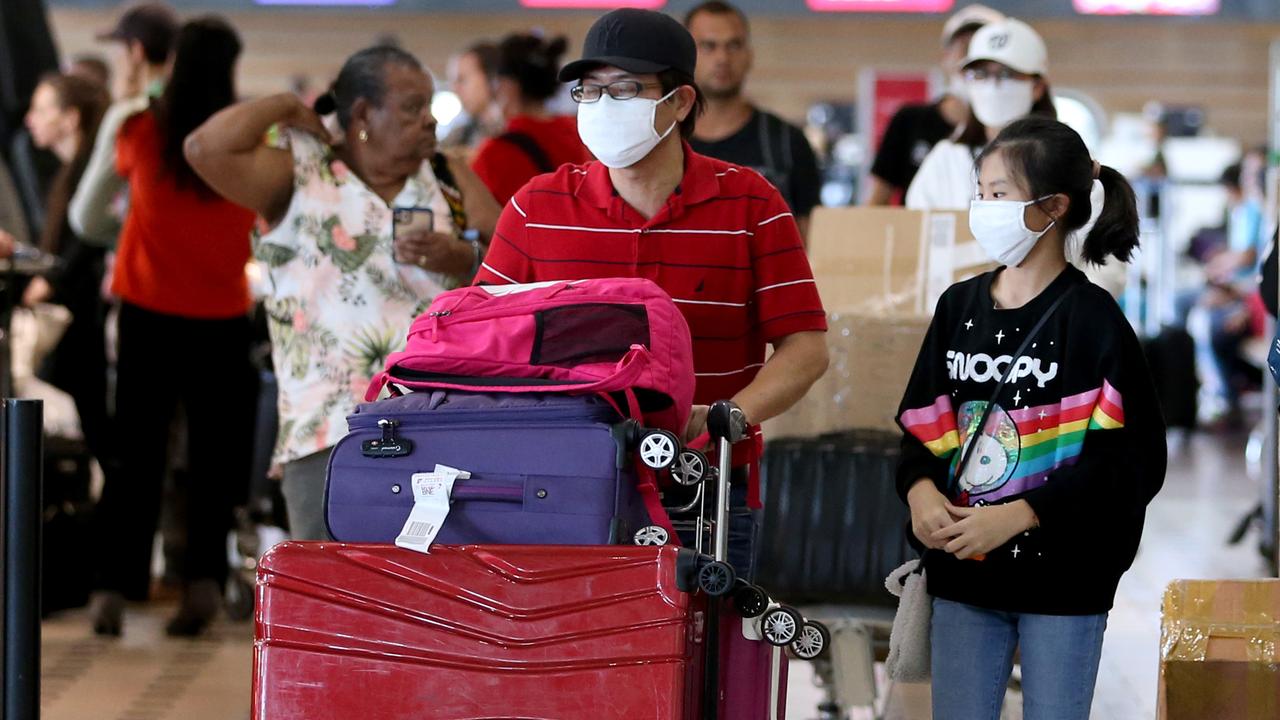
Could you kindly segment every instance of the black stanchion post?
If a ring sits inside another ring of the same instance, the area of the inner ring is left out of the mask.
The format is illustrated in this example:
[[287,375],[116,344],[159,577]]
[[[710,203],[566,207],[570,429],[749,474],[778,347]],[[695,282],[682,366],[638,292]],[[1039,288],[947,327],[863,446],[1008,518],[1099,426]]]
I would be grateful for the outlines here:
[[40,688],[42,489],[42,401],[5,399],[0,429],[3,442],[0,459],[2,494],[0,501],[3,513],[3,638],[3,720],[38,720]]

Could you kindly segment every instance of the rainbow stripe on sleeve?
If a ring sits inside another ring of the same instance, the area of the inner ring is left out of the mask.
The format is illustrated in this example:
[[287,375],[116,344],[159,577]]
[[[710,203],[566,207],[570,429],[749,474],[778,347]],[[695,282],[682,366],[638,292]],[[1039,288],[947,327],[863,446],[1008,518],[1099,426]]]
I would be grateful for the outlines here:
[[943,395],[937,398],[933,405],[923,408],[904,411],[901,415],[900,421],[907,431],[917,438],[937,457],[945,457],[959,447],[960,441],[956,423],[956,415],[949,396]]
[[[979,498],[988,502],[1019,494],[1043,485],[1054,470],[1072,465],[1078,460],[1087,432],[1094,430],[1110,430],[1125,427],[1122,395],[1106,380],[1100,388],[1068,397],[1058,403],[1018,409],[1007,413],[1016,426],[1018,436],[1017,463],[999,488]],[[931,406],[902,413],[901,420],[904,427],[938,457],[945,458],[967,441],[969,428],[957,430],[956,417],[949,396],[940,396]],[[992,428],[994,418],[988,421],[988,429]]]

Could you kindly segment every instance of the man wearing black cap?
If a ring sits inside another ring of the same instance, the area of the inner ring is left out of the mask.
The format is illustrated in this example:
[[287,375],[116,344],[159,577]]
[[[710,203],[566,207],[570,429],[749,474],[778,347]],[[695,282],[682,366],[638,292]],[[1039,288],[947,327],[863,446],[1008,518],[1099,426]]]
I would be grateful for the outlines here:
[[104,114],[89,163],[69,207],[68,218],[72,229],[88,243],[113,244],[120,228],[120,220],[110,212],[114,200],[123,191],[124,183],[115,173],[115,139],[120,128],[129,117],[146,109],[151,98],[159,96],[163,89],[167,63],[178,28],[177,17],[169,7],[161,3],[147,3],[132,7],[122,15],[113,29],[98,35],[99,40],[115,43],[117,50],[113,58],[117,102]]
[[[760,423],[790,408],[826,370],[825,318],[794,218],[778,191],[756,172],[694,153],[687,144],[703,98],[693,78],[697,52],[691,34],[676,20],[656,12],[622,8],[600,18],[588,32],[582,58],[561,70],[560,80],[575,82],[579,135],[598,160],[537,177],[518,192],[504,210],[476,282],[498,284],[619,276],[650,278],[670,294],[691,326],[697,382],[694,411],[686,434],[690,439],[705,430],[707,405],[718,399],[734,399],[752,423]],[[735,485],[732,492],[731,561],[745,578],[752,576],[756,525],[753,509],[760,507],[754,472],[763,440],[757,431],[735,451]],[[774,354],[765,362],[766,344],[773,344]]]

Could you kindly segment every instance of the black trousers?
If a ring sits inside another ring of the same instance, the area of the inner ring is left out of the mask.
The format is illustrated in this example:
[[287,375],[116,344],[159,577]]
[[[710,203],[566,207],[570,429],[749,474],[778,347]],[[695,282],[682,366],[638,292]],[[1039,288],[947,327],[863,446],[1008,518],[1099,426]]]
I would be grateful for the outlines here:
[[98,301],[66,306],[72,311],[72,320],[65,333],[46,360],[40,372],[41,378],[68,393],[74,401],[87,447],[104,469],[115,466],[116,460],[115,444],[108,409],[108,364],[105,335],[105,307]]
[[116,433],[119,467],[107,475],[97,514],[100,541],[99,588],[122,592],[128,599],[145,600],[150,590],[152,549],[158,521],[169,446],[169,428],[179,402],[187,412],[188,452],[186,535],[183,581],[203,579],[225,580],[227,569],[226,539],[232,523],[233,502],[245,495],[252,453],[256,377],[250,362],[250,327],[248,317],[219,320],[202,320],[156,313],[125,303],[120,311],[117,374]]

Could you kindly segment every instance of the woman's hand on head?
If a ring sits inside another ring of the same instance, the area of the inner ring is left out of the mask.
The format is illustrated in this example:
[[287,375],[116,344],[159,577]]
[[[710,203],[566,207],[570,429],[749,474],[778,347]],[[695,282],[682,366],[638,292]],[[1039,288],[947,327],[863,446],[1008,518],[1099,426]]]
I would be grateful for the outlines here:
[[291,100],[281,124],[285,127],[302,131],[314,136],[326,143],[332,143],[334,138],[320,116],[316,113],[314,109],[306,105],[298,96],[291,93],[285,93]]

